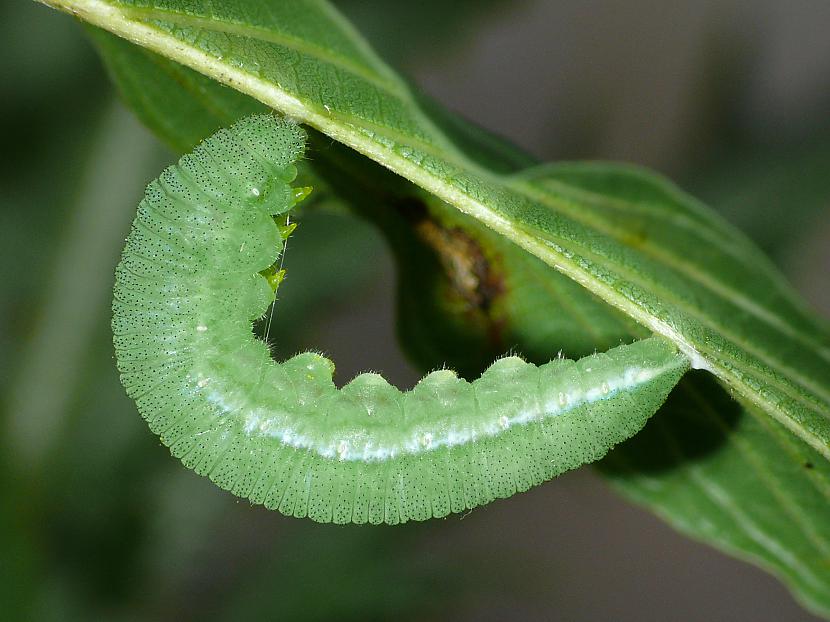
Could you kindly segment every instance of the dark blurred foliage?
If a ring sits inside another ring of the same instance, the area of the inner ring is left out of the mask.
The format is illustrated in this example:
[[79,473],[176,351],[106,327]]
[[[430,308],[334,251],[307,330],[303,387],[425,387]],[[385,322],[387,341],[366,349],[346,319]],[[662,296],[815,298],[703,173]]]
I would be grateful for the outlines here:
[[690,172],[688,183],[703,201],[716,201],[720,212],[754,239],[758,245],[787,268],[789,261],[793,261],[804,239],[827,223],[830,194],[828,175],[830,171],[830,121],[826,128],[821,125],[806,128],[774,142],[764,141],[755,136],[742,136],[726,145],[698,168]]
[[358,0],[334,0],[334,4],[359,27],[361,32],[385,60],[393,65],[406,64],[415,60],[429,60],[429,56],[451,53],[461,50],[477,34],[480,24],[499,19],[500,14],[506,14],[521,7],[525,0],[456,0],[449,2],[442,0],[422,0],[418,2],[390,2]]
[[[284,518],[238,501],[179,465],[149,432],[120,388],[111,355],[108,306],[114,265],[143,184],[173,158],[121,108],[81,28],[70,19],[29,1],[0,4],[0,125],[4,139],[0,177],[0,405],[0,610],[3,620],[383,620],[551,618],[553,606],[569,619],[632,619],[659,606],[653,596],[633,596],[647,589],[699,611],[676,619],[734,618],[752,604],[771,619],[806,619],[772,580],[729,560],[733,603],[701,604],[684,582],[699,579],[698,590],[714,592],[720,586],[695,576],[694,567],[715,568],[721,557],[677,537],[653,518],[610,499],[592,479],[576,475],[466,517],[389,529],[320,526]],[[830,129],[820,114],[786,131],[770,133],[746,123],[732,104],[744,67],[720,56],[705,61],[724,71],[703,71],[698,131],[680,148],[674,170],[702,199],[718,207],[786,266],[803,266],[804,241],[826,231],[830,191]],[[288,275],[272,328],[282,355],[309,347],[325,349],[339,363],[340,382],[367,365],[406,386],[415,376],[393,344],[390,256],[373,228],[335,210],[307,209],[287,254]],[[395,2],[343,0],[338,3],[394,65],[410,67],[462,49],[475,39],[477,27],[522,10],[529,2]],[[639,562],[623,565],[647,545],[672,548],[683,561],[663,567],[645,552]],[[578,103],[557,115],[592,125],[592,116]],[[826,274],[827,264],[809,265],[813,273]],[[819,304],[822,293],[806,291]]]

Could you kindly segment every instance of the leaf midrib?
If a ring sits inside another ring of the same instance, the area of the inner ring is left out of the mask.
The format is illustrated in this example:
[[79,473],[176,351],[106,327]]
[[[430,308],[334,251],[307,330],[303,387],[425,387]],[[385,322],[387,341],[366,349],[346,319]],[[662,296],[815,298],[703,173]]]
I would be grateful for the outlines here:
[[[794,326],[788,323],[772,310],[757,304],[730,286],[713,278],[694,263],[686,261],[662,245],[646,240],[637,245],[640,251],[658,260],[663,264],[685,275],[692,281],[724,299],[734,304],[765,323],[785,333],[815,351],[817,355],[826,360],[830,360],[826,352],[817,348],[813,339]],[[620,243],[624,243],[626,235],[625,231],[585,211],[574,209],[560,198],[549,195],[531,186],[513,182],[510,186],[535,201],[571,218],[587,227],[601,232]],[[725,245],[720,247],[725,253],[732,254]]]
[[279,45],[311,57],[322,62],[335,66],[370,83],[381,90],[395,97],[409,101],[411,98],[406,97],[401,83],[397,81],[389,81],[359,65],[348,60],[325,48],[311,44],[307,41],[255,25],[247,25],[218,19],[214,17],[206,17],[194,16],[171,10],[124,7],[119,10],[126,17],[142,22],[165,21],[183,26],[191,26],[215,32],[254,39]]
[[[570,185],[549,177],[535,178],[537,174],[544,173],[551,165],[541,165],[538,170],[522,171],[518,177],[531,183],[541,181],[544,188],[552,187],[564,197],[576,200],[582,199],[604,208],[627,213],[638,212],[649,217],[664,220],[669,224],[718,245],[720,250],[728,254],[735,260],[746,265],[748,259],[733,248],[736,243],[740,244],[741,250],[752,254],[753,261],[763,262],[762,267],[766,276],[774,280],[782,293],[789,297],[795,294],[790,284],[784,279],[768,258],[761,253],[738,231],[726,228],[724,222],[718,222],[713,219],[689,213],[670,213],[647,201],[636,202],[607,195],[580,187]],[[759,267],[753,264],[753,268]]]
[[[663,300],[671,301],[672,305],[698,321],[704,326],[723,337],[730,343],[752,354],[775,371],[790,373],[783,375],[804,389],[824,393],[822,389],[813,387],[813,382],[803,377],[780,361],[770,362],[768,353],[753,346],[712,320],[708,315],[702,313],[659,283],[644,280],[639,274],[618,265],[615,270],[634,284],[648,291],[658,292]],[[827,417],[820,405],[813,402],[810,397],[786,385],[763,369],[752,367],[751,374],[761,375],[770,383],[815,412]],[[560,237],[563,243],[579,246],[581,255],[592,259],[600,266],[605,258],[595,253],[578,241],[571,238]],[[732,361],[739,368],[741,362],[728,353],[720,352],[718,357]],[[700,350],[714,355],[715,349],[699,345]],[[549,232],[543,232],[546,237],[559,237]]]

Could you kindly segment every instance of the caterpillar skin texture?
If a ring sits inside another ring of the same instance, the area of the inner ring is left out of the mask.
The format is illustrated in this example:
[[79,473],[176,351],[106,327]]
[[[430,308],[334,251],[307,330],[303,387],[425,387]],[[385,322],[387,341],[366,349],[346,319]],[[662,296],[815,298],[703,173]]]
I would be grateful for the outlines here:
[[608,449],[636,433],[659,406],[687,368],[687,361],[665,340],[652,338],[578,360],[555,360],[538,368],[514,356],[498,360],[472,384],[445,370],[430,373],[411,391],[401,392],[374,373],[361,374],[340,390],[332,382],[333,363],[316,353],[304,353],[277,364],[267,346],[252,334],[252,321],[263,315],[273,299],[273,289],[260,273],[273,266],[285,246],[273,216],[290,210],[297,195],[290,185],[297,172],[292,163],[303,154],[304,134],[298,126],[270,115],[251,116],[214,135],[148,185],[116,272],[112,323],[117,363],[124,386],[153,431],[185,465],[239,496],[291,516],[336,523],[402,523],[460,512],[527,489],[565,471],[602,457]]

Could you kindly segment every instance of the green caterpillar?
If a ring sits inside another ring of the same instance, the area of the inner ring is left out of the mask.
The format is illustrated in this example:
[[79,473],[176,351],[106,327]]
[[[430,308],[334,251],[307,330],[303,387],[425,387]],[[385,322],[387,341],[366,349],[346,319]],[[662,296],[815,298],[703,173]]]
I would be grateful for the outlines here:
[[411,391],[401,392],[376,374],[361,374],[340,390],[332,382],[333,363],[318,354],[304,353],[278,364],[271,359],[267,345],[252,334],[252,322],[267,310],[280,277],[275,264],[284,246],[284,236],[274,217],[285,213],[308,192],[291,188],[306,137],[297,125],[270,115],[257,115],[217,132],[148,186],[116,271],[112,324],[117,362],[123,385],[152,429],[184,464],[234,494],[288,515],[335,523],[397,523],[445,516],[526,490],[565,471],[602,457],[611,447],[636,433],[659,407],[689,365],[667,340],[652,338],[575,361],[559,359],[538,367],[511,356],[497,361],[471,384],[446,369],[429,374]]

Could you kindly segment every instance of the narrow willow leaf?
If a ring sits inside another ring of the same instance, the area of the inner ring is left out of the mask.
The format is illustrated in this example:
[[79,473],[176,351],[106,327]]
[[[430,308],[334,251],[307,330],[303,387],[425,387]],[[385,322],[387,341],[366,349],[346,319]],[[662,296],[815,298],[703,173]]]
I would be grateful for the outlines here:
[[769,264],[744,237],[666,182],[660,195],[637,196],[636,182],[628,190],[637,200],[619,203],[598,198],[581,186],[578,173],[551,180],[544,170],[518,176],[498,175],[467,158],[423,111],[403,81],[378,59],[347,22],[327,4],[309,0],[262,4],[256,0],[181,2],[177,0],[45,0],[49,4],[190,66],[314,127],[388,167],[522,246],[650,329],[673,340],[699,368],[707,369],[726,382],[735,393],[766,412],[825,456],[830,458],[830,342],[827,334]]

